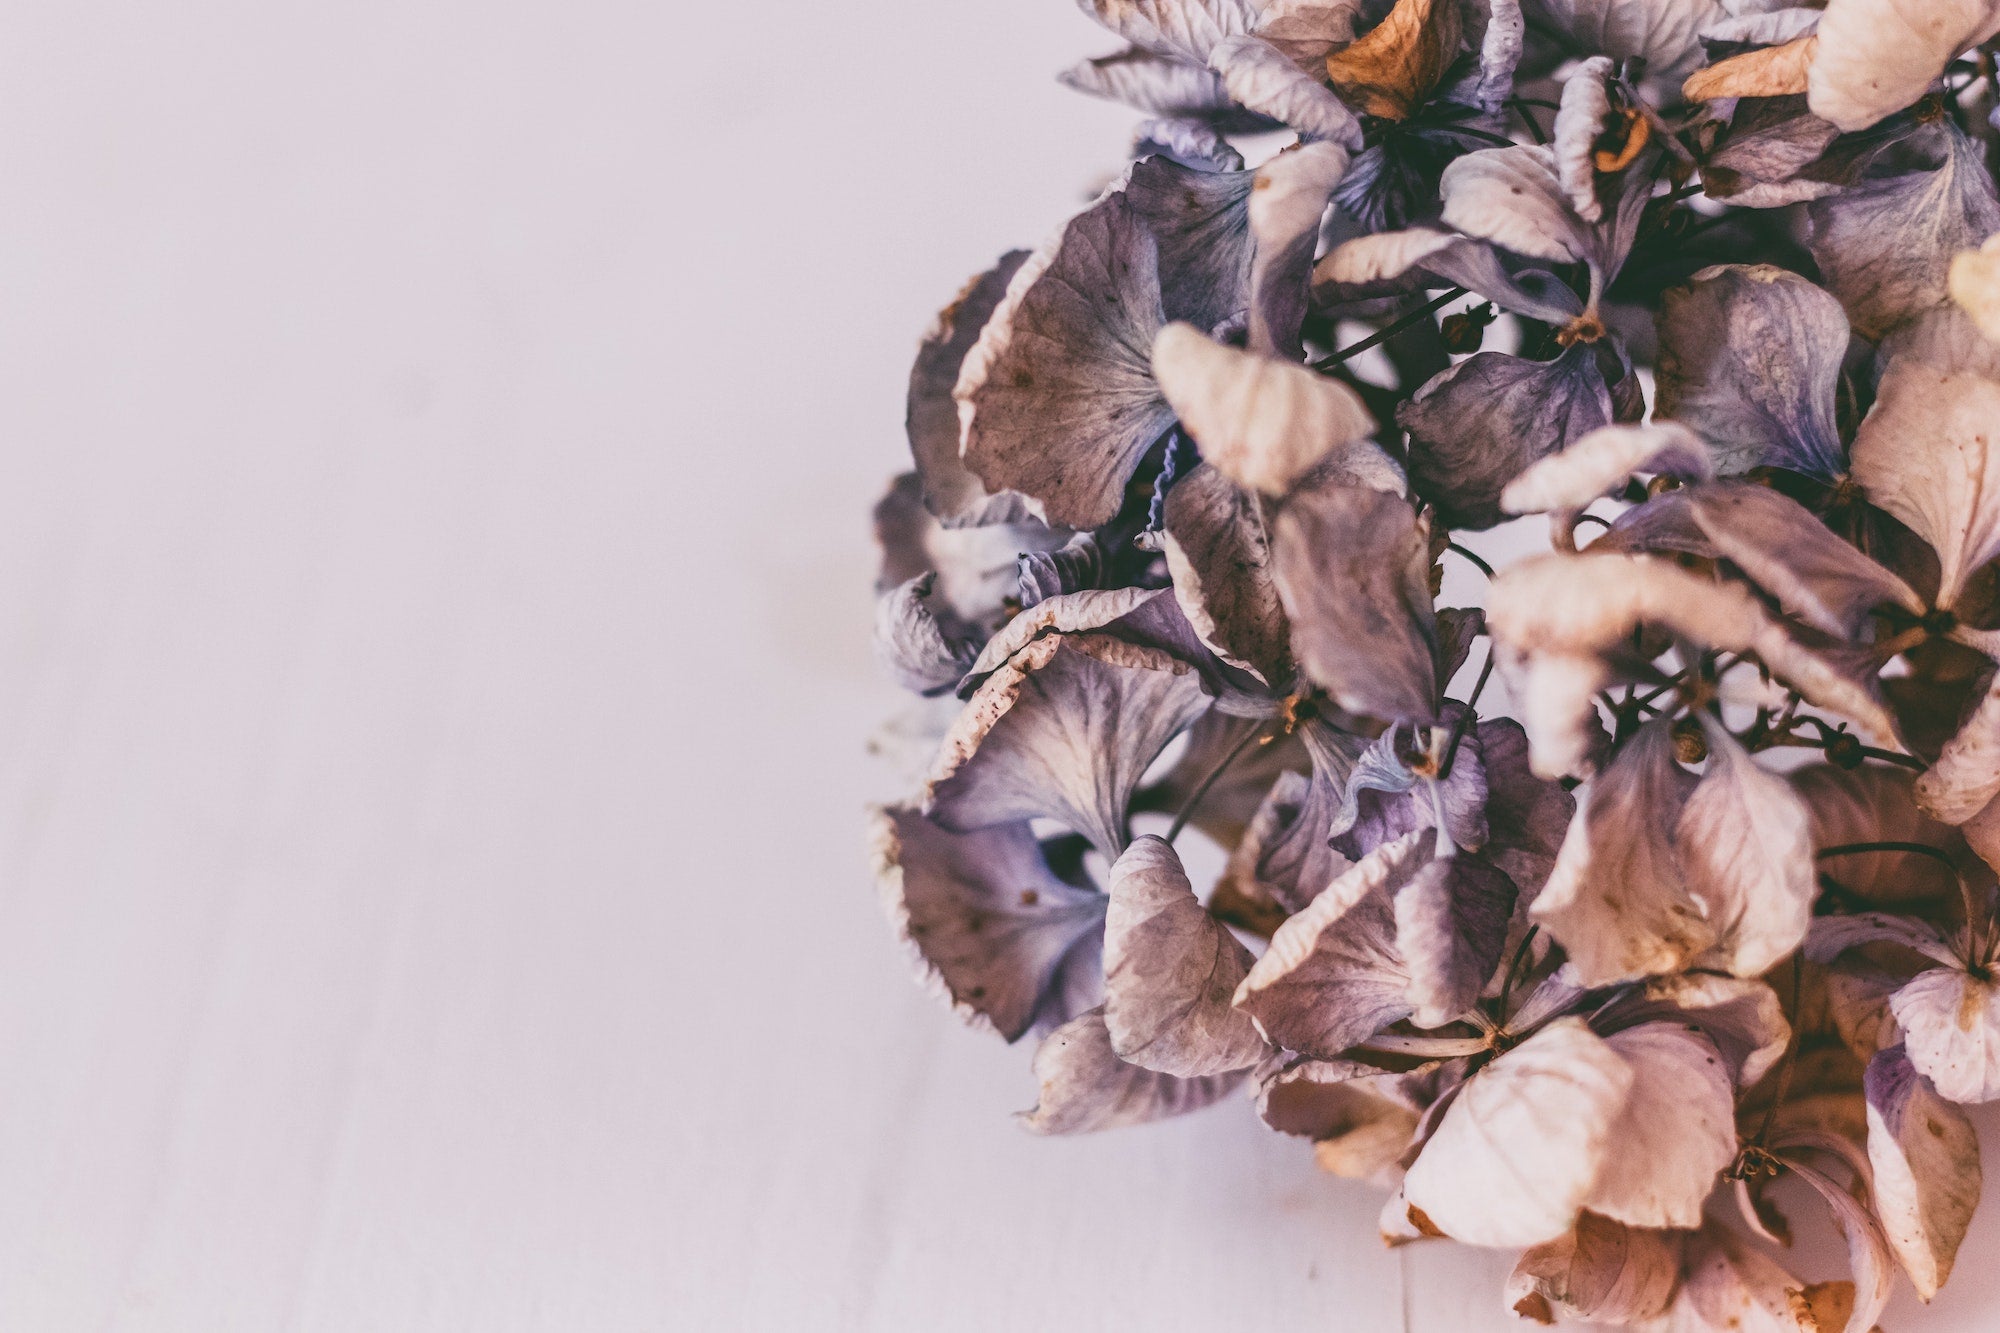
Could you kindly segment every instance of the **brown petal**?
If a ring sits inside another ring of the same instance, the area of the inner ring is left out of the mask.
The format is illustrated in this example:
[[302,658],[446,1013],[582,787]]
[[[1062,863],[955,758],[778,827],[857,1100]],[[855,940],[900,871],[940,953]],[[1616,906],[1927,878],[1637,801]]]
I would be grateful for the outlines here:
[[1818,37],[1810,35],[1786,43],[1751,51],[1717,62],[1689,77],[1682,86],[1683,97],[1690,102],[1742,97],[1768,97],[1806,92],[1808,67],[1817,51]]
[[1508,1306],[1525,1317],[1535,1317],[1537,1299],[1567,1317],[1621,1325],[1657,1317],[1669,1307],[1678,1284],[1682,1249],[1681,1237],[1673,1232],[1627,1227],[1586,1210],[1571,1233],[1532,1248],[1521,1256],[1506,1284]]
[[1458,53],[1462,25],[1455,0],[1398,0],[1388,15],[1375,27],[1351,45],[1326,58],[1327,73],[1335,88],[1366,114],[1392,120],[1405,120],[1436,86]]

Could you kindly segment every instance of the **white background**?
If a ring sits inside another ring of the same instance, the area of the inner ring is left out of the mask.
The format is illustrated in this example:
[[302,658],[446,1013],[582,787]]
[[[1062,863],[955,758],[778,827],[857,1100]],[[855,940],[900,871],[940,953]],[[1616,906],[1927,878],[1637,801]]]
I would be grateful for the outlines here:
[[[963,1030],[915,988],[879,917],[861,846],[861,803],[887,788],[863,741],[894,698],[868,659],[869,504],[899,460],[903,378],[916,335],[969,274],[1053,227],[1117,166],[1129,115],[1057,88],[1053,71],[1110,45],[1063,1],[743,5],[417,2],[62,4],[10,6],[0,52],[0,1330],[1006,1330],[1495,1328],[1506,1256],[1427,1247],[1392,1256],[1374,1238],[1375,1193],[1326,1178],[1239,1102],[1171,1125],[1071,1141],[1030,1140],[1007,1117],[1034,1099],[1024,1051]],[[1988,1215],[1930,1329],[1970,1329],[1995,1291]]]

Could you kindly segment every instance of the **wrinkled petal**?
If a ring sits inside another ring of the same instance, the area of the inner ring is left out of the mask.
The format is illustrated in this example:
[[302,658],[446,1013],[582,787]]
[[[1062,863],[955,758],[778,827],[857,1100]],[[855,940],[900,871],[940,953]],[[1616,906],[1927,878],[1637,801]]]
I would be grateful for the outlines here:
[[1817,29],[1818,47],[1810,68],[1809,95],[1813,112],[1847,131],[1860,130],[1922,97],[1954,56],[2000,31],[2000,4],[1990,0],[1829,0]]
[[1018,590],[1018,558],[1023,554],[1060,548],[1070,536],[1065,530],[1050,528],[1030,518],[945,527],[923,504],[921,479],[913,472],[899,475],[874,510],[874,529],[883,557],[875,591],[884,594],[925,573],[935,573],[936,581],[926,602],[948,636],[982,642],[1007,618],[1009,600]]
[[1485,812],[1489,836],[1481,852],[1513,880],[1522,898],[1532,902],[1547,880],[1576,809],[1576,798],[1558,783],[1535,776],[1529,765],[1527,737],[1520,723],[1509,717],[1480,722],[1475,733],[1484,767],[1488,793]]
[[1413,487],[1436,506],[1448,527],[1478,529],[1493,527],[1507,518],[1501,504],[1503,490],[1529,467],[1612,420],[1612,403],[1592,346],[1578,344],[1550,362],[1537,362],[1497,352],[1479,352],[1433,378],[1397,410],[1397,420],[1411,436],[1410,470]]
[[1955,967],[1940,967],[1918,974],[1891,998],[1891,1010],[1903,1032],[1908,1057],[1917,1070],[1929,1078],[1939,1094],[1954,1103],[1977,1103],[2000,1099],[2000,989]]
[[1660,340],[1657,415],[1682,422],[1709,443],[1718,473],[1730,474],[1769,464],[1829,480],[1843,471],[1843,452],[1835,418],[1835,396],[1849,339],[1847,316],[1836,299],[1808,280],[1769,265],[1724,265],[1701,270],[1687,284],[1664,292],[1656,320]]
[[1964,824],[1985,809],[2000,792],[2000,681],[1989,688],[1959,732],[1944,745],[1936,762],[1917,779],[1914,790],[1919,807],[1926,813],[1946,824]]
[[1567,50],[1584,54],[1603,54],[1621,62],[1635,56],[1645,60],[1650,74],[1663,81],[1677,82],[1703,61],[1703,51],[1698,35],[1721,15],[1724,9],[1713,0],[1522,0],[1529,26],[1555,36]]
[[1413,879],[1429,857],[1430,839],[1420,832],[1377,850],[1338,878],[1304,910],[1286,921],[1236,992],[1235,1002],[1271,1041],[1287,1049],[1330,1059],[1410,1013],[1409,973],[1395,946],[1394,894]]
[[1887,1239],[1921,1299],[1929,1302],[1944,1285],[1980,1198],[1982,1175],[1977,1134],[1962,1111],[1942,1097],[1913,1066],[1900,1046],[1878,1052],[1869,1063],[1865,1079],[1868,1125],[1868,1153],[1873,1172],[1873,1202]]
[[927,573],[910,580],[878,598],[874,640],[876,655],[904,688],[921,693],[941,692],[956,684],[977,654],[970,642],[948,640],[927,601],[935,585],[935,573]]
[[1724,482],[1688,491],[1687,512],[1716,555],[1734,562],[1750,579],[1776,598],[1784,611],[1829,634],[1842,637],[1854,636],[1872,611],[1888,604],[1920,617],[1928,608],[1903,580],[1835,535],[1809,510],[1772,489],[1748,483]]
[[1293,646],[1303,672],[1322,687],[1346,710],[1384,720],[1433,721],[1437,707],[1435,619],[1428,586],[1430,562],[1428,525],[1403,498],[1370,488],[1327,484],[1296,493],[1278,510],[1273,529],[1274,574],[1293,629]]
[[1163,541],[1175,595],[1195,632],[1226,661],[1255,672],[1264,682],[1281,688],[1291,677],[1289,627],[1272,576],[1268,533],[1257,501],[1204,463],[1167,492]]
[[1370,291],[1388,284],[1414,290],[1451,285],[1461,286],[1513,312],[1548,323],[1563,324],[1583,309],[1571,290],[1551,280],[1531,290],[1508,271],[1490,244],[1430,228],[1415,227],[1357,237],[1336,247],[1320,260],[1313,272],[1314,299],[1323,305],[1337,304],[1348,291]]
[[1710,750],[1706,770],[1681,811],[1673,836],[1687,888],[1701,908],[1718,942],[1708,962],[1739,977],[1759,976],[1791,953],[1803,940],[1817,893],[1810,814],[1785,778],[1759,767],[1721,723],[1705,712],[1700,715]]
[[1206,330],[1243,310],[1248,300],[1255,247],[1250,203],[1260,172],[1200,170],[1158,156],[1132,164],[1121,189],[1139,223],[1156,241],[1161,309],[1168,320],[1187,320]]
[[[967,830],[1034,817],[1047,817],[1086,837],[1107,857],[1115,857],[1127,844],[1126,816],[1132,792],[1152,760],[1207,707],[1198,677],[1167,654],[1098,636],[1082,635],[1039,638],[980,686],[947,736],[926,788],[925,811],[947,828]],[[1104,651],[1126,665],[1100,660],[1092,650]]]
[[1859,182],[1838,193],[1815,201],[1807,207],[1807,240],[1827,287],[1838,297],[1855,327],[1866,337],[1879,340],[1891,330],[1946,300],[1951,259],[2000,228],[2000,201],[1976,147],[1946,118],[1924,128],[1937,141],[1937,168]]
[[1670,724],[1660,718],[1640,729],[1587,789],[1548,882],[1531,910],[1564,946],[1581,982],[1597,985],[1681,970],[1716,943],[1716,934],[1688,886],[1673,847],[1672,832],[1696,780],[1675,762]]
[[1181,1077],[1195,1077],[1252,1067],[1269,1049],[1249,1017],[1231,1006],[1235,990],[1254,962],[1249,952],[1201,906],[1173,848],[1158,837],[1137,838],[1111,867],[1104,941],[1105,1019],[1115,1053],[1126,1062]]
[[1644,425],[1607,425],[1581,434],[1560,451],[1541,458],[1505,485],[1498,504],[1503,513],[1513,515],[1583,509],[1598,499],[1621,491],[1634,474],[1663,475],[1686,481],[1705,481],[1714,473],[1708,450],[1700,439],[1679,423],[1662,422]]
[[1935,927],[1920,919],[1886,913],[1868,912],[1815,918],[1809,929],[1805,949],[1807,957],[1822,964],[1831,963],[1849,950],[1882,944],[1912,951],[1950,968],[1960,966],[1959,962]]
[[1520,146],[1479,150],[1456,160],[1444,172],[1440,186],[1443,203],[1442,221],[1467,235],[1490,241],[1515,253],[1560,263],[1581,262],[1592,257],[1594,248],[1586,225],[1572,212],[1556,172],[1553,155],[1548,148]]
[[1250,280],[1248,343],[1251,352],[1295,360],[1301,358],[1300,327],[1307,308],[1308,288],[1323,217],[1332,194],[1349,166],[1348,151],[1336,143],[1307,143],[1279,154],[1258,169],[1247,207],[1255,248]]
[[1241,172],[1245,166],[1243,157],[1216,128],[1213,121],[1189,118],[1170,117],[1145,120],[1136,128],[1133,156],[1137,158],[1163,154],[1184,167],[1215,173]]
[[1845,1325],[1846,1333],[1869,1333],[1890,1298],[1895,1262],[1888,1241],[1874,1215],[1845,1189],[1819,1171],[1794,1161],[1786,1162],[1791,1173],[1809,1183],[1827,1205],[1847,1244],[1854,1286],[1853,1301]]
[[1177,323],[1162,328],[1153,347],[1152,363],[1161,388],[1209,463],[1224,476],[1249,489],[1279,497],[1328,456],[1369,439],[1377,425],[1354,390],[1303,365],[1228,347],[1189,325]]
[[1973,376],[1944,374],[1920,364],[1893,363],[1881,380],[1876,405],[1858,429],[1852,450],[1853,473],[1873,502],[1906,524],[1938,553],[1941,569],[1937,606],[1950,609],[1974,573],[2000,552],[2000,385]]
[[1556,1020],[1476,1074],[1463,1087],[1405,1178],[1404,1193],[1409,1209],[1437,1230],[1471,1245],[1528,1247],[1557,1239],[1574,1225],[1613,1146],[1612,1134],[1635,1081],[1630,1064],[1577,1018]]
[[1020,490],[1047,519],[1078,528],[1096,527],[1116,515],[1126,484],[1144,454],[1173,423],[1173,412],[1153,381],[1149,359],[1154,335],[1165,321],[1158,277],[1158,247],[1124,194],[1114,191],[1076,218],[1017,271],[1001,304],[966,357],[954,394],[960,406],[963,460],[988,488]]
[[1700,1226],[1703,1206],[1719,1174],[1734,1159],[1737,1150],[1732,1079],[1719,1053],[1706,1036],[1679,1023],[1655,1021],[1614,1033],[1603,1039],[1627,1063],[1632,1075],[1630,1090],[1609,1135],[1617,1150],[1609,1153],[1584,1205],[1589,1210],[1632,1226],[1690,1229]]
[[[1025,821],[954,835],[911,809],[894,807],[874,812],[871,837],[881,899],[899,938],[908,945],[921,975],[967,1021],[988,1024],[1008,1041],[1016,1040],[1038,1021],[1061,1022],[1095,1001],[1106,899],[1102,893],[1070,886],[1053,873]],[[1081,1006],[1067,1007],[1078,993],[1085,997]]]
[[[1134,620],[1147,605],[1169,595],[1162,589],[1120,588],[1116,589],[1087,589],[1045,597],[1016,615],[987,641],[966,675],[967,684],[960,691],[968,694],[1033,642],[1050,634],[1072,634],[1100,630],[1110,632],[1123,621]],[[1158,641],[1140,637],[1136,641],[1161,646]]]
[[1551,1324],[1557,1316],[1621,1325],[1658,1317],[1669,1307],[1678,1284],[1682,1250],[1682,1238],[1671,1232],[1629,1227],[1585,1211],[1571,1233],[1529,1249],[1517,1263],[1506,1285],[1507,1306],[1523,1318]]
[[1386,16],[1356,42],[1326,57],[1326,71],[1334,87],[1346,101],[1368,115],[1393,120],[1405,120],[1430,94],[1458,54],[1462,23],[1457,0],[1398,0]]
[[1397,948],[1408,968],[1413,1023],[1426,1028],[1443,1026],[1470,1011],[1502,960],[1517,891],[1511,879],[1476,853],[1463,852],[1431,861],[1395,897]]
[[1231,104],[1220,76],[1201,65],[1163,56],[1137,46],[1114,54],[1080,62],[1058,76],[1060,82],[1077,92],[1123,103],[1147,114],[1168,117],[1197,116],[1225,112]]
[[1334,49],[1352,42],[1361,11],[1360,0],[1267,0],[1261,7],[1254,33],[1285,54],[1303,69],[1315,69]]
[[1651,1022],[1677,1023],[1700,1031],[1722,1057],[1728,1073],[1738,1088],[1749,1089],[1774,1067],[1789,1046],[1792,1030],[1776,992],[1761,979],[1724,976],[1708,972],[1694,972],[1651,978],[1642,985],[1622,992],[1590,1017],[1592,1029],[1606,1035]]
[[995,267],[974,278],[952,303],[941,312],[923,340],[911,372],[907,398],[906,426],[913,459],[923,482],[924,502],[933,513],[946,520],[989,522],[1018,518],[1027,512],[1022,497],[1005,493],[994,497],[961,461],[958,407],[952,395],[965,358],[1003,298],[1012,279],[1030,253],[1018,249],[1003,256]]
[[1224,39],[1251,31],[1257,21],[1257,7],[1249,0],[1077,0],[1079,9],[1134,46],[1171,59],[1199,63],[1206,61],[1211,50]]
[[[1400,757],[1402,729],[1393,727],[1364,750],[1348,776],[1342,802],[1332,824],[1336,847],[1356,858],[1415,829],[1436,827],[1441,807],[1445,833],[1455,847],[1482,849],[1489,838],[1485,810],[1489,794],[1478,733],[1469,727],[1461,739],[1449,774],[1442,781],[1413,772]],[[1456,724],[1462,715],[1463,704],[1448,704],[1444,724]]]
[[1243,106],[1289,125],[1307,140],[1330,140],[1357,152],[1364,146],[1360,124],[1352,110],[1326,85],[1294,64],[1281,50],[1259,37],[1234,37],[1217,44],[1207,61],[1222,76],[1230,96]]
[[1051,1032],[1037,1048],[1032,1069],[1041,1087],[1036,1107],[1018,1116],[1025,1129],[1041,1135],[1077,1134],[1139,1124],[1192,1112],[1213,1104],[1238,1087],[1248,1075],[1244,1070],[1186,1080],[1123,1062],[1114,1054],[1102,1008],[1087,1012]]
[[1612,109],[1606,82],[1613,73],[1613,60],[1600,54],[1583,61],[1563,85],[1559,106],[1551,131],[1551,145],[1557,179],[1577,216],[1594,224],[1602,219],[1602,205],[1596,193],[1596,142]]
[[1771,97],[1804,93],[1808,85],[1807,69],[1817,51],[1817,36],[1808,35],[1716,62],[1686,79],[1681,91],[1688,102],[1741,97]]

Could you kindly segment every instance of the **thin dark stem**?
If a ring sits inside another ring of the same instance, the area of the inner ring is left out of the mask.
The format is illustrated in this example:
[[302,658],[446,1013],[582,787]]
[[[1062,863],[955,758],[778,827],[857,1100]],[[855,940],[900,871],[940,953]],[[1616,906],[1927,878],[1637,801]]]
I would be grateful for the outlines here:
[[1526,125],[1529,131],[1538,145],[1546,145],[1548,141],[1547,136],[1538,122],[1527,110],[1528,106],[1545,106],[1552,110],[1557,109],[1553,104],[1531,99],[1516,98],[1509,100],[1508,104]]
[[1324,372],[1398,334],[1452,301],[1466,295],[1467,288],[1453,287],[1438,297],[1365,338],[1333,353],[1328,357],[1313,364],[1313,369]]
[[1489,581],[1495,576],[1495,571],[1489,562],[1467,548],[1455,542],[1449,542],[1446,549],[1457,554],[1480,570]]
[[1475,707],[1490,677],[1495,665],[1495,656],[1489,645],[1485,662],[1462,712],[1454,723],[1442,760],[1439,765],[1436,781],[1442,784],[1450,775],[1455,758],[1469,722],[1475,715]]
[[1520,970],[1539,931],[1539,924],[1528,927],[1509,964],[1500,999],[1499,1009],[1503,1024],[1511,1014],[1508,1007],[1512,991],[1519,980]]
[[1503,136],[1461,125],[1443,127],[1443,132],[1465,136],[1500,146],[1511,147],[1516,146],[1515,141]]
[[1823,859],[1846,855],[1886,852],[1901,852],[1928,856],[1940,862],[1956,874],[1958,867],[1949,855],[1940,849],[1927,844],[1907,841],[1884,840],[1841,844],[1816,850],[1815,859]]
[[1262,727],[1253,727],[1208,773],[1190,794],[1176,815],[1165,839],[1170,845],[1175,842],[1200,802],[1229,767],[1247,751],[1262,740],[1268,738]]

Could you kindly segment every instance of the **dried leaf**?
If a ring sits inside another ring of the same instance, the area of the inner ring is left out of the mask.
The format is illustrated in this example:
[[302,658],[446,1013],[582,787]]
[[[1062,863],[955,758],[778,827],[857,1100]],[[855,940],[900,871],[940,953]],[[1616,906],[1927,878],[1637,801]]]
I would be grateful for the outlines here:
[[1394,121],[1406,120],[1434,89],[1458,53],[1462,27],[1456,0],[1398,0],[1383,20],[1354,43],[1326,57],[1327,74],[1335,89],[1365,114]]
[[1751,51],[1715,63],[1689,77],[1682,86],[1682,96],[1690,102],[1743,97],[1771,97],[1806,92],[1807,70],[1817,50],[1818,37],[1809,35],[1782,44]]

